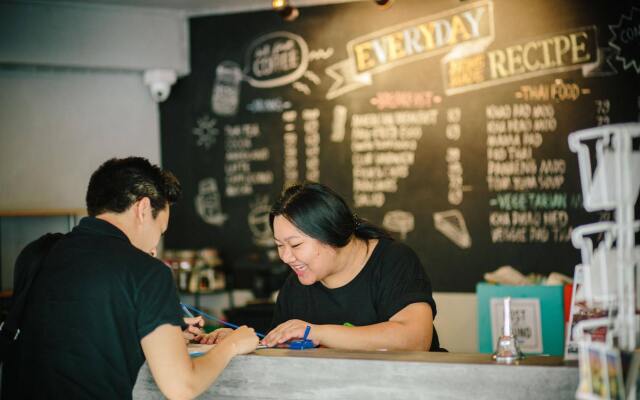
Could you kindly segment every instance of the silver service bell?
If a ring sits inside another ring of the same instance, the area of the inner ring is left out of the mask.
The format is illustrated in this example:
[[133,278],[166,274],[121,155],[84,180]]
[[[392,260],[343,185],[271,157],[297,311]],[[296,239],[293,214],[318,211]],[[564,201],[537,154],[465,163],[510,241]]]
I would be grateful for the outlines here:
[[493,353],[492,358],[498,363],[510,364],[515,362],[524,358],[524,356],[520,350],[516,337],[512,334],[511,323],[510,303],[511,299],[509,296],[504,299],[503,315],[504,315],[503,321],[504,323],[502,335],[498,339],[496,351]]

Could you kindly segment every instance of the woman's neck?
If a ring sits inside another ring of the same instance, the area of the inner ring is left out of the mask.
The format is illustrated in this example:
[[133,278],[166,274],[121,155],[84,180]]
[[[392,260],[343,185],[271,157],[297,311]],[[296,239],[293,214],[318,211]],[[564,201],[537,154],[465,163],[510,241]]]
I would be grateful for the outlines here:
[[337,250],[336,261],[336,267],[333,272],[320,281],[325,286],[332,289],[346,285],[357,276],[364,267],[369,258],[371,251],[376,244],[366,239],[359,239],[354,236],[347,245]]

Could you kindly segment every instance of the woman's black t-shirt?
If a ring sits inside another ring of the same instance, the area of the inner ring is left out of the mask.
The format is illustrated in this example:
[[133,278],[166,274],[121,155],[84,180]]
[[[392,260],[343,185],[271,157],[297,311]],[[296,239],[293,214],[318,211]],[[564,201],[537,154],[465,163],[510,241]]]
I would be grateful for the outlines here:
[[[435,319],[436,305],[433,299],[430,280],[415,252],[403,243],[387,239],[380,239],[366,264],[357,276],[344,286],[332,289],[325,287],[320,281],[308,286],[302,285],[293,273],[288,277],[279,293],[272,323],[272,328],[290,319],[299,319],[315,324],[334,324],[341,325],[347,323],[357,326],[365,326],[387,321],[395,314],[410,304],[422,302],[430,304]],[[431,350],[440,348],[437,337],[434,331]]]

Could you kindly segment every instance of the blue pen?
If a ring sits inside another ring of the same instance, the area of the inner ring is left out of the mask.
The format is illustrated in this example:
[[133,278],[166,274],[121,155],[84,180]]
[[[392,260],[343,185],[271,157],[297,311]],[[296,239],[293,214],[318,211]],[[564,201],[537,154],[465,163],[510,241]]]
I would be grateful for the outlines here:
[[187,308],[185,304],[181,303],[181,307],[186,315],[191,318],[195,318],[194,317],[193,313]]
[[[192,306],[182,303],[181,302],[181,307],[187,312],[193,316],[192,311],[206,318],[217,322],[221,324],[229,327],[235,329],[239,328],[239,326],[219,319],[208,314]],[[260,333],[256,332],[256,335],[261,338],[265,338],[265,335]]]
[[303,342],[306,342],[307,340],[307,338],[311,328],[310,325],[307,325],[303,336]]
[[[194,318],[196,318],[195,317],[185,305],[181,303],[181,307],[187,317]],[[194,326],[196,326],[195,324]],[[188,329],[188,326],[187,327]]]
[[300,350],[303,350],[311,345],[311,347],[313,346],[311,342],[307,340],[307,338],[310,332],[310,328],[311,329],[310,325],[307,325],[305,329],[305,330],[302,341]]
[[312,341],[307,339],[311,328],[310,325],[307,325],[302,339],[289,342],[288,348],[294,350],[302,350],[315,347]]

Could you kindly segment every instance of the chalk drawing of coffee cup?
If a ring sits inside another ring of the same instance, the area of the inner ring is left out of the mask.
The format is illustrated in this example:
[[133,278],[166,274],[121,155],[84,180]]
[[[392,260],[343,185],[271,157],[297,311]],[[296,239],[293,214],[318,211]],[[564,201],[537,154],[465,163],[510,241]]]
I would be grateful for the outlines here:
[[270,88],[283,86],[293,83],[303,76],[307,69],[309,62],[309,50],[306,41],[300,36],[290,32],[278,31],[261,36],[252,42],[245,56],[245,79],[252,86],[258,88]]
[[232,61],[223,61],[217,66],[215,79],[213,87],[211,103],[213,112],[220,116],[232,116],[237,113],[240,95],[240,86],[243,74],[238,64]]
[[253,204],[251,209],[247,217],[249,227],[253,236],[253,242],[260,247],[272,247],[275,245],[269,223],[269,215],[271,207],[270,204],[260,204],[258,201],[257,204]]
[[194,203],[196,211],[203,221],[209,224],[217,226],[223,225],[227,217],[222,211],[220,196],[217,183],[214,178],[205,178],[198,183],[198,193],[194,199]]
[[413,231],[415,227],[415,219],[412,213],[400,210],[394,210],[386,213],[383,219],[383,227],[390,231],[399,233],[401,237],[401,240],[405,240],[407,233]]

